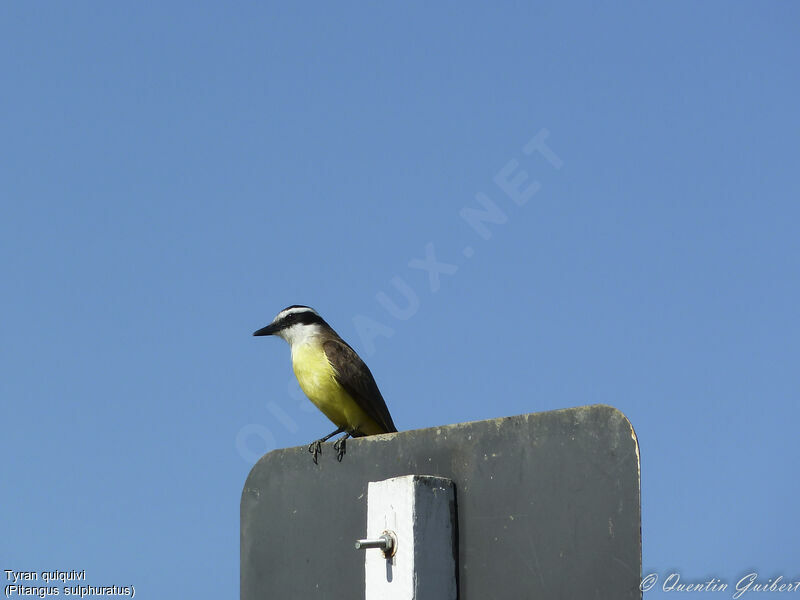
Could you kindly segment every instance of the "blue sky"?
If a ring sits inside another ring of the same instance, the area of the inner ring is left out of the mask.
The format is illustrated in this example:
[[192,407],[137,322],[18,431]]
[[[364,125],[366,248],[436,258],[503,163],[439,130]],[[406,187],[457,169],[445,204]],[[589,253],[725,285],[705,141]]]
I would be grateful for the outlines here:
[[[734,581],[750,571],[798,580],[797,439],[800,348],[800,214],[797,5],[773,2],[406,4],[402,6],[176,3],[156,4],[6,3],[0,9],[0,130],[2,318],[0,322],[0,394],[3,416],[0,569],[84,569],[93,585],[132,584],[146,597],[229,597],[238,594],[239,495],[256,456],[274,448],[305,444],[331,429],[294,386],[286,345],[250,336],[286,305],[312,304],[366,358],[401,430],[597,403],[613,404],[627,415],[638,433],[642,459],[643,571]],[[539,187],[520,207],[494,181],[504,168]],[[499,211],[481,236],[459,213],[479,207],[479,192]],[[435,280],[408,263],[426,258],[426,248],[449,269]],[[552,156],[522,149],[536,135],[544,135]],[[383,333],[364,336],[366,318]]]

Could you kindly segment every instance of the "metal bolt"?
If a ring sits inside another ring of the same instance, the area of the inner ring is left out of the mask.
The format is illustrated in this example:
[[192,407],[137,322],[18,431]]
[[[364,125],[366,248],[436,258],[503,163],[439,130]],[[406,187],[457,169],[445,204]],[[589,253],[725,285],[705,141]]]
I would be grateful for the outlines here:
[[396,553],[397,541],[394,532],[390,531],[384,531],[377,539],[364,539],[356,540],[355,545],[355,549],[362,549],[377,548],[381,550],[386,558],[392,557]]

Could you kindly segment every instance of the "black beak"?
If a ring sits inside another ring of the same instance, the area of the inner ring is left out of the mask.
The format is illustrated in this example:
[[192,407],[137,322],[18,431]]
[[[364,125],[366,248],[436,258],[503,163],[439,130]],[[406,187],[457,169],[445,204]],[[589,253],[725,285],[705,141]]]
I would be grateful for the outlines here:
[[254,332],[252,336],[266,336],[275,334],[276,328],[271,324],[270,324]]

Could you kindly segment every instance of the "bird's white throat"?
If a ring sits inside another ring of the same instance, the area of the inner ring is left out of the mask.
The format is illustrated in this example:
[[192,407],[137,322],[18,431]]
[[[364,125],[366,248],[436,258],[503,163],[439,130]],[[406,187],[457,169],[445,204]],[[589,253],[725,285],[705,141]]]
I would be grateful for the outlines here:
[[317,337],[322,334],[322,326],[315,324],[300,324],[298,323],[277,332],[277,335],[287,341],[292,348],[301,346],[311,342]]

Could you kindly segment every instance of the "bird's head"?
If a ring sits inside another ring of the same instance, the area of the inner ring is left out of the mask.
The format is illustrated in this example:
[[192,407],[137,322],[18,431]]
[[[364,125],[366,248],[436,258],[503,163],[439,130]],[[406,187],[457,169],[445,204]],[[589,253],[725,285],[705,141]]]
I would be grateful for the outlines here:
[[299,305],[293,305],[279,312],[270,324],[254,332],[253,336],[260,336],[277,335],[292,345],[296,343],[302,343],[309,338],[319,334],[324,327],[329,327],[319,314],[311,307]]

